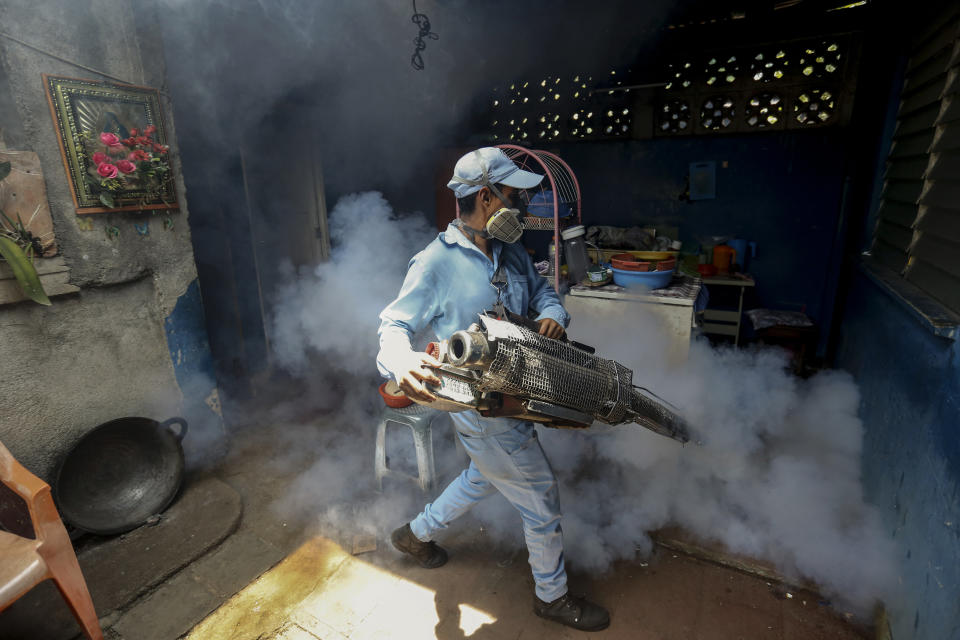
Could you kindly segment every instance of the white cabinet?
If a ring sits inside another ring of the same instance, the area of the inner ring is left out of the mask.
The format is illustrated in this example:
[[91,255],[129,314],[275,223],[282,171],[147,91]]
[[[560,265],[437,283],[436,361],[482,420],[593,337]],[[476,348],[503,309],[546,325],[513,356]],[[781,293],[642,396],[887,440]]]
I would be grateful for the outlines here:
[[[658,345],[658,352],[653,356],[664,358],[666,364],[675,365],[685,361],[688,354],[692,328],[694,324],[694,303],[700,286],[687,287],[687,295],[680,297],[669,297],[650,292],[639,293],[614,286],[607,286],[599,288],[573,287],[565,296],[564,305],[572,317],[571,338],[591,344],[596,341],[626,344],[637,341],[638,335],[654,337],[649,343]],[[617,354],[608,348],[597,351],[601,356],[617,359]],[[586,340],[580,338],[587,332]]]

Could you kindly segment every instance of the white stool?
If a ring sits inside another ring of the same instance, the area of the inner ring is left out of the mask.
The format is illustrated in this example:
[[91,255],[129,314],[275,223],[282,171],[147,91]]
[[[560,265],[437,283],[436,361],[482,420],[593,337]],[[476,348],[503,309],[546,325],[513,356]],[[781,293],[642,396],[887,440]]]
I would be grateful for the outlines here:
[[[425,492],[433,493],[436,481],[431,424],[433,420],[441,411],[417,404],[402,408],[385,407],[376,434],[375,473],[378,490],[382,490],[383,478],[389,475],[394,475],[418,481],[420,488]],[[389,422],[408,426],[411,430],[416,452],[418,471],[418,478],[395,470],[389,469],[386,462],[386,427]]]

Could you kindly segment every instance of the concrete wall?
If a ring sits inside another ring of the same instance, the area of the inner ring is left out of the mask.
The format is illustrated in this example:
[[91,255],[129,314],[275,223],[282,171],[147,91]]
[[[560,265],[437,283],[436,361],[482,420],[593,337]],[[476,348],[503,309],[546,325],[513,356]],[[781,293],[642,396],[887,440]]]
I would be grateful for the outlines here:
[[852,146],[859,154],[855,162],[865,173],[857,191],[853,190],[849,236],[846,249],[851,265],[841,273],[838,343],[835,365],[854,374],[861,391],[860,415],[864,423],[863,484],[866,498],[880,509],[890,536],[898,543],[901,593],[885,602],[894,640],[937,640],[960,637],[960,390],[960,343],[936,336],[887,289],[859,269],[860,252],[871,245],[887,156],[890,150],[910,43],[901,35],[923,33],[941,8],[936,4],[891,12],[874,31],[870,74],[865,74],[873,87],[872,93],[858,96],[858,101],[876,110],[876,120]]
[[847,300],[842,326],[838,365],[854,374],[862,392],[860,414],[864,422],[863,482],[868,500],[880,508],[891,536],[899,543],[902,592],[899,599],[886,603],[895,640],[960,638],[960,504],[960,343],[935,336],[878,285],[860,273],[855,279]]
[[[824,130],[728,136],[699,136],[619,142],[595,142],[560,145],[553,149],[575,170],[583,195],[583,222],[621,226],[657,224],[679,228],[680,238],[690,248],[697,247],[699,237],[734,236],[758,242],[757,257],[750,259],[749,270],[758,282],[750,306],[806,311],[821,329],[821,353],[825,346],[833,310],[837,230],[841,212],[846,152],[845,129],[828,127]],[[679,197],[684,193],[690,163],[714,160],[717,168],[717,198],[690,202]]]
[[[162,420],[190,408],[190,418],[201,431],[223,431],[216,407],[213,379],[203,373],[186,377],[178,370],[188,365],[197,373],[211,370],[202,321],[193,322],[203,307],[188,303],[179,314],[171,315],[196,278],[174,123],[168,95],[162,97],[181,210],[170,214],[172,229],[163,224],[167,214],[132,213],[94,214],[92,229],[85,230],[75,212],[40,74],[103,80],[80,64],[136,84],[164,88],[165,71],[152,3],[110,0],[11,0],[0,4],[1,29],[37,49],[0,37],[1,68],[16,112],[4,114],[4,139],[39,154],[61,255],[70,270],[70,282],[80,287],[79,293],[53,298],[53,307],[42,307],[29,302],[0,306],[0,377],[3,381],[0,405],[0,438],[23,463],[48,480],[62,454],[86,431],[107,420],[125,416],[146,416]],[[149,221],[149,235],[138,235],[133,224]],[[172,351],[167,336],[179,330],[179,348]],[[107,225],[120,229],[116,238],[106,233]]]

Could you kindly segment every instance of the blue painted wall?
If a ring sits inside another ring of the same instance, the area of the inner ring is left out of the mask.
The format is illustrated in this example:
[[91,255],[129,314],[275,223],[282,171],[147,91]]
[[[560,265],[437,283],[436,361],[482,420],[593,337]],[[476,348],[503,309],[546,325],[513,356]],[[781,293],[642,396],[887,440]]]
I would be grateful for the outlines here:
[[224,427],[221,412],[219,392],[216,383],[214,365],[206,330],[204,311],[199,284],[196,278],[179,299],[174,309],[164,322],[168,345],[177,381],[183,396],[183,416],[188,422],[188,433],[183,443],[187,465],[216,459],[225,449]]
[[[830,324],[837,251],[836,240],[844,180],[846,145],[843,128],[828,128],[817,131],[796,131],[724,136],[702,136],[622,142],[567,144],[554,149],[573,169],[582,187],[584,223],[628,226],[655,223],[679,227],[681,241],[695,245],[700,236],[729,235],[757,241],[758,252],[749,269],[757,281],[754,306],[796,310],[804,309],[822,330],[821,345],[826,343],[826,331]],[[717,166],[717,198],[710,200],[682,201],[690,162],[715,161]]]
[[859,273],[852,282],[842,323],[838,366],[854,374],[862,392],[860,414],[864,422],[863,481],[867,499],[880,508],[889,532],[899,545],[903,594],[887,604],[895,640],[942,640],[960,638],[960,440],[960,343],[934,336],[875,283]]

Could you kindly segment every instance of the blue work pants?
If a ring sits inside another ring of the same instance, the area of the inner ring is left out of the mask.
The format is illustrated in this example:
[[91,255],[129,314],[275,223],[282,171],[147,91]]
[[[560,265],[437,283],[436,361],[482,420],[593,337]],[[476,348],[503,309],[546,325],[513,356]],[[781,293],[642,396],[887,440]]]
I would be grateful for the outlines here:
[[471,461],[469,465],[441,494],[434,502],[426,505],[423,512],[411,522],[412,533],[422,541],[430,541],[436,532],[447,527],[450,522],[467,512],[474,504],[498,490],[519,512],[522,519],[529,560],[536,585],[536,596],[549,603],[567,593],[567,583],[563,557],[560,504],[557,480],[541,447],[533,423],[520,421],[513,429],[493,435],[474,436],[457,433]]

